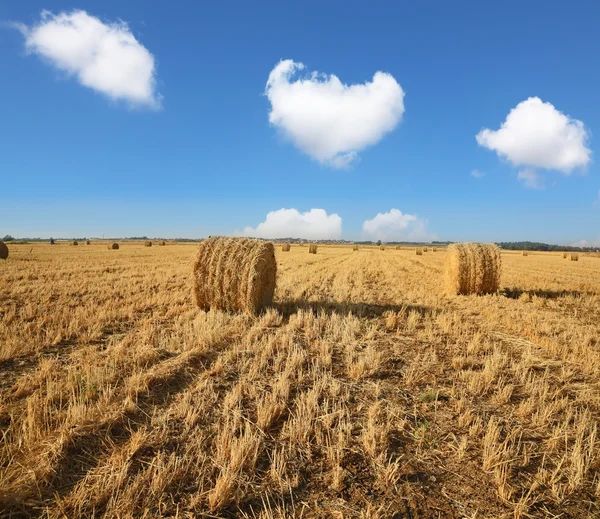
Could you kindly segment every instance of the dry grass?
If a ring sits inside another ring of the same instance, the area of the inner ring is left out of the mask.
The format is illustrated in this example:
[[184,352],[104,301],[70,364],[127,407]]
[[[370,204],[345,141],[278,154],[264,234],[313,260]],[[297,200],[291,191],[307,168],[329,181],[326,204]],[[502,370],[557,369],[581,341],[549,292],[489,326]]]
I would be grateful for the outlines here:
[[535,254],[525,263],[516,255],[504,254],[502,284],[497,294],[448,298],[443,292],[443,254],[415,258],[412,249],[391,254],[353,254],[351,247],[320,246],[319,256],[308,256],[300,246],[285,254],[277,250],[278,280],[273,307],[258,316],[214,310],[205,313],[194,306],[188,275],[198,244],[145,248],[126,245],[115,255],[99,242],[84,248],[43,245],[11,245],[11,256],[0,271],[0,517],[218,517],[222,518],[511,517],[599,517],[600,488],[598,422],[600,418],[600,272],[597,258],[582,255],[577,263],[564,263],[558,254]]
[[499,290],[502,271],[502,260],[498,246],[491,244],[467,243],[451,244],[447,250],[444,262],[445,284],[448,294],[475,294],[480,295],[493,293]]
[[212,237],[201,242],[193,269],[193,288],[195,301],[198,307],[204,310],[216,309],[231,311],[243,311],[253,314],[257,314],[272,302],[276,280],[277,267],[273,243],[243,238]]

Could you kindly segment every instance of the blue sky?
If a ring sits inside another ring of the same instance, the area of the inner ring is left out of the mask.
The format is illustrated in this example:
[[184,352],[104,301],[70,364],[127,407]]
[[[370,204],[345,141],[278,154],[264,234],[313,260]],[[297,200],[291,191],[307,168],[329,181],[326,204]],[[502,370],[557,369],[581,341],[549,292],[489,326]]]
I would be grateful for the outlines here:
[[[308,237],[341,236],[348,239],[532,240],[566,244],[582,241],[600,245],[600,180],[595,148],[600,126],[600,70],[598,66],[600,4],[593,2],[424,2],[400,3],[328,2],[276,3],[108,1],[71,3],[22,1],[0,5],[0,70],[0,235],[55,237],[86,236],[127,236],[200,237],[210,234],[276,234],[289,230]],[[48,34],[36,31],[45,24],[71,21],[75,9],[134,40],[135,53],[124,69],[121,50],[108,51],[99,73],[77,52],[81,40],[64,39],[60,30]],[[267,81],[282,59],[306,66],[278,80],[278,87],[265,96]],[[499,130],[513,109],[518,109],[508,130],[481,144],[475,137],[484,129]],[[78,58],[68,71],[59,55],[65,48]],[[331,74],[339,78],[341,91],[333,88]],[[373,77],[379,71],[386,73],[381,82]],[[540,103],[523,103],[538,96]]]

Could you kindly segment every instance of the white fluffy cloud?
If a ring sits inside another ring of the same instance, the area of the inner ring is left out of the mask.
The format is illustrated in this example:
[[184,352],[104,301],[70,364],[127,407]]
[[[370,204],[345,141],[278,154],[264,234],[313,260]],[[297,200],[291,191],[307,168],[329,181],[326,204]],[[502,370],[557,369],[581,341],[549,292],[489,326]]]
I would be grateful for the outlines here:
[[31,53],[38,54],[58,69],[76,77],[81,84],[99,92],[115,100],[124,100],[132,105],[156,108],[160,103],[160,95],[156,92],[155,69],[155,61],[153,55],[133,36],[126,23],[121,21],[107,24],[81,10],[76,10],[69,13],[54,14],[43,10],[40,22],[30,27],[20,24],[16,25],[25,37],[26,50]]
[[525,188],[532,189],[544,189],[545,185],[543,175],[530,168],[526,168],[518,172],[517,177],[523,184]]
[[515,165],[519,165],[559,170],[570,175],[573,169],[586,167],[591,159],[591,150],[587,148],[588,132],[581,121],[573,119],[557,110],[552,104],[543,102],[539,97],[532,97],[520,103],[512,109],[498,131],[483,129],[475,136],[479,145],[495,151]]
[[427,231],[427,220],[410,214],[403,214],[400,210],[393,208],[389,212],[383,213],[378,213],[372,220],[368,220],[363,223],[363,233],[366,238],[374,240],[391,241],[430,241],[437,236]]
[[404,112],[404,92],[396,80],[389,73],[375,72],[372,81],[363,84],[345,85],[334,75],[314,73],[306,77],[293,80],[293,76],[304,69],[304,65],[289,59],[280,61],[270,73],[265,92],[271,104],[269,122],[278,128],[302,151],[320,162],[339,168],[346,167],[357,158],[358,152],[380,141],[384,135],[396,127]]
[[471,176],[477,179],[479,179],[485,176],[485,173],[477,169],[475,169],[470,172]]
[[268,212],[264,222],[260,223],[256,228],[248,227],[244,229],[243,234],[247,236],[272,239],[281,238],[301,238],[314,240],[321,239],[340,239],[342,234],[342,218],[336,214],[328,215],[324,209],[313,209],[302,213],[295,209],[291,208]]

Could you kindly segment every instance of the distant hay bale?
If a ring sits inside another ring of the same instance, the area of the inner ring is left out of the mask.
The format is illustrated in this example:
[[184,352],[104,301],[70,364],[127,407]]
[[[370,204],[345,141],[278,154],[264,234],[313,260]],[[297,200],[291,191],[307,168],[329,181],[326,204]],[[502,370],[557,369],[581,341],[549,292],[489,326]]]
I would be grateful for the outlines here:
[[358,245],[354,244],[353,247],[353,251],[358,251],[359,249]]
[[423,255],[423,249],[421,248],[416,248],[416,255]]
[[72,245],[74,246],[78,246],[78,242],[76,241],[72,241]]
[[563,259],[566,259],[568,257],[568,253],[567,252],[563,252],[562,255]]
[[284,243],[282,246],[281,250],[284,252],[289,252],[291,248],[291,247],[290,243]]
[[118,250],[119,248],[119,244],[115,242],[116,243],[109,244],[108,247],[109,250]]
[[394,248],[397,250],[402,250],[402,247],[399,245]]
[[428,252],[428,247],[424,246],[423,248],[423,252]]
[[266,306],[271,305],[275,288],[277,267],[273,244],[265,241],[242,238],[211,237],[200,243],[196,260],[193,267],[193,291],[196,305],[206,311],[212,308],[229,311],[241,311],[256,315]]
[[571,252],[573,253],[569,253],[568,258],[571,261],[578,261],[579,257],[579,254],[575,252]]
[[451,294],[487,294],[496,292],[500,286],[500,282],[502,266],[500,251],[496,245],[492,244],[470,243],[449,244],[446,252],[444,268],[445,272],[445,283],[447,292]]
[[380,248],[380,250],[384,251],[386,248],[385,246],[381,245]]
[[166,242],[164,241],[160,241],[159,244],[159,246],[166,246]]
[[146,246],[144,247],[151,247],[152,245],[152,241],[148,241],[150,240],[146,241],[145,241],[144,245]]
[[6,244],[4,242],[0,241],[0,259],[7,259],[9,254],[8,248]]
[[437,252],[437,248],[435,247],[433,247],[432,250],[432,252]]
[[317,244],[312,243],[310,244],[309,245],[309,253],[312,254],[316,254],[317,252]]
[[91,244],[90,240],[86,240],[86,245],[91,245]]
[[522,256],[528,256],[528,251],[523,250],[522,252]]

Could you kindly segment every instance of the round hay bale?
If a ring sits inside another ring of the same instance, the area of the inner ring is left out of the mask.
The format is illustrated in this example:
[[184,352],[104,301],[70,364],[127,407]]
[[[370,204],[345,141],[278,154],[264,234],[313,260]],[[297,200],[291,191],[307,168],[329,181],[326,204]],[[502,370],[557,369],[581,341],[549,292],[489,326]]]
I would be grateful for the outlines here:
[[72,241],[72,245],[74,246],[78,246],[78,242],[76,241]]
[[151,247],[152,245],[152,241],[145,241],[145,244],[144,242],[145,247]]
[[284,245],[283,243],[281,250],[284,252],[289,252],[291,248],[291,247],[290,243],[285,243]]
[[312,254],[316,254],[317,252],[317,244],[309,244],[309,253]]
[[528,251],[523,250],[522,252],[522,256],[528,256]]
[[358,251],[359,249],[358,245],[354,244],[356,245],[353,245],[353,251]]
[[402,250],[402,247],[399,245],[398,245],[394,248],[397,250]]
[[428,252],[428,247],[424,246],[423,248],[423,252]]
[[423,251],[422,248],[416,248],[416,255],[423,255]]
[[9,252],[7,245],[4,242],[0,241],[0,259],[4,259],[4,260],[8,258]]
[[562,256],[564,260],[565,259],[568,257],[568,253],[567,252],[563,252]]
[[86,245],[91,245],[91,244],[90,240],[86,240]]
[[108,249],[111,250],[118,250],[119,248],[119,244],[115,242],[113,243],[108,245]]
[[245,238],[210,237],[200,243],[196,260],[193,267],[193,291],[196,305],[206,311],[212,308],[229,311],[241,311],[252,314],[257,314],[266,306],[271,305],[275,288],[277,268],[273,243]]
[[446,252],[444,268],[445,272],[445,284],[447,292],[451,294],[487,294],[496,292],[499,288],[502,268],[502,263],[500,251],[496,245],[492,244],[470,243],[449,244]]
[[578,261],[579,257],[578,253],[574,252],[573,252],[569,254],[569,258],[567,258],[571,261]]
[[435,247],[433,247],[432,250],[432,252],[437,252],[437,248]]
[[166,242],[165,241],[161,241],[160,243],[159,241],[159,246],[166,246]]
[[381,247],[380,245],[380,250],[383,251],[387,248],[386,247],[382,245]]

